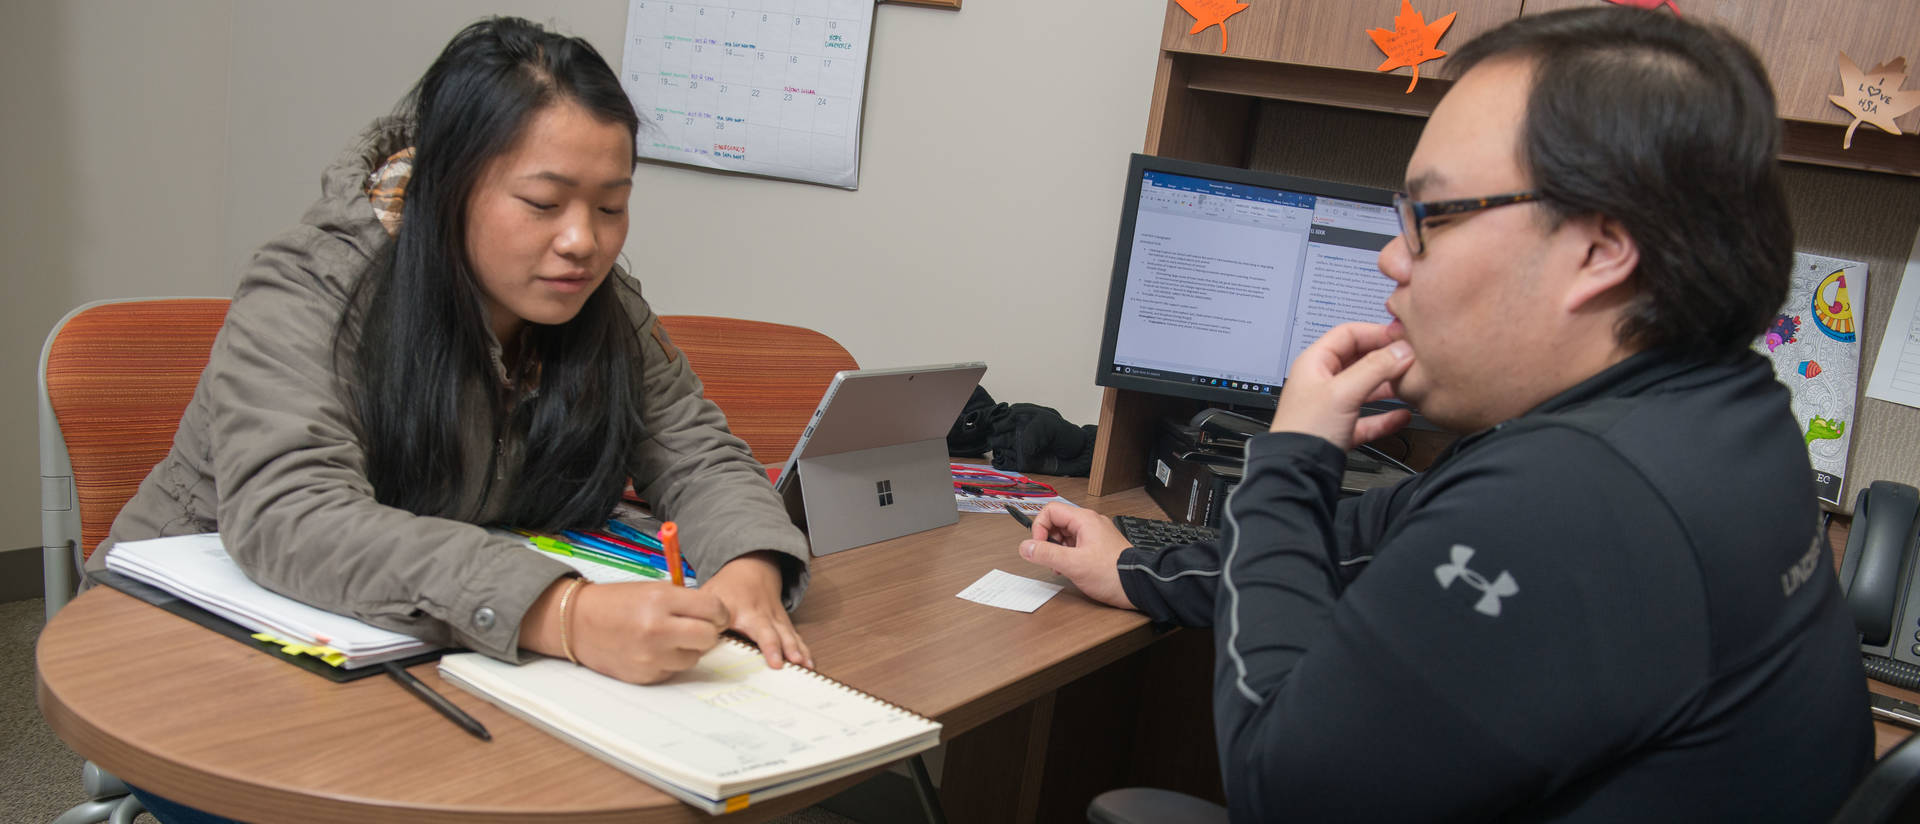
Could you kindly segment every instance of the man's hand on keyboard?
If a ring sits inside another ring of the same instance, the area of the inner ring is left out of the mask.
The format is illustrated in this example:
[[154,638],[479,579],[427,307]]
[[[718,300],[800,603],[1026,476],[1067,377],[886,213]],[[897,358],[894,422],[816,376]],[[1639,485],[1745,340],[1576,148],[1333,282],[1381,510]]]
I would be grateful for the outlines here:
[[1053,503],[1047,505],[1034,520],[1031,538],[1021,542],[1019,550],[1023,558],[1048,567],[1067,577],[1088,597],[1107,604],[1128,609],[1135,609],[1122,588],[1116,567],[1119,556],[1129,544],[1106,517],[1088,509]]

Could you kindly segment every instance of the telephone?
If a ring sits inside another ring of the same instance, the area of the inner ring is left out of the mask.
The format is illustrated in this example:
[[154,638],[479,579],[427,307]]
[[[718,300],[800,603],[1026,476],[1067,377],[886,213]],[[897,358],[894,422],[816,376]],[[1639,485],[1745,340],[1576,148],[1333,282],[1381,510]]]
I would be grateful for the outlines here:
[[1909,485],[1887,481],[1876,481],[1857,495],[1854,518],[1838,577],[1859,634],[1869,676],[1909,689],[1920,688],[1920,587],[1913,584],[1920,571],[1914,560],[1917,529],[1916,516],[1920,516],[1920,491]]

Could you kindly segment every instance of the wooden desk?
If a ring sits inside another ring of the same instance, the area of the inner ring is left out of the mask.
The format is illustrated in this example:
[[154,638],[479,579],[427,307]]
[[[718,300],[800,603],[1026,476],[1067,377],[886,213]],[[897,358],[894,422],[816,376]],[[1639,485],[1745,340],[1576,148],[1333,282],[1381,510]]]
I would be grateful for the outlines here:
[[[130,783],[214,813],[252,821],[471,822],[675,822],[709,820],[706,816],[441,680],[431,664],[412,671],[482,721],[495,736],[490,744],[472,738],[383,677],[335,685],[118,592],[95,587],[66,606],[44,629],[37,646],[39,704],[50,725],[74,750]],[[1003,787],[999,798],[1026,812],[993,820],[1032,819],[1040,774],[1031,742],[1046,743],[1054,690],[1148,646],[1156,635],[1140,615],[1095,605],[1070,588],[1030,615],[958,600],[955,594],[992,568],[1046,580],[1052,573],[1019,559],[1015,547],[1026,531],[1007,515],[962,515],[956,525],[814,560],[812,586],[795,618],[823,674],[941,722],[948,741],[1001,716],[986,749],[1014,750],[1004,757],[983,754],[963,737],[950,752],[944,791],[969,781],[952,763],[1011,762],[1018,783]],[[862,775],[755,806],[724,820],[749,823],[804,807],[856,783]],[[1138,490],[1093,502],[1104,513],[1158,514],[1150,499]],[[1068,498],[1084,501],[1084,479],[1057,484]]]

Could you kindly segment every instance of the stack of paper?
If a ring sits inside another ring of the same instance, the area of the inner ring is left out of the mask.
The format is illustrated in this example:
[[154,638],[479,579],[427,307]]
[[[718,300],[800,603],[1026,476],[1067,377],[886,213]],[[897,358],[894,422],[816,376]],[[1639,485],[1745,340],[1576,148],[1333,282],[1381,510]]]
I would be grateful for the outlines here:
[[269,591],[250,580],[226,552],[218,534],[212,533],[119,543],[108,556],[106,566],[114,572],[164,590],[250,630],[274,636],[280,640],[336,650],[346,656],[340,666],[351,669],[419,654],[437,648],[413,637],[371,626],[355,619],[322,610]]

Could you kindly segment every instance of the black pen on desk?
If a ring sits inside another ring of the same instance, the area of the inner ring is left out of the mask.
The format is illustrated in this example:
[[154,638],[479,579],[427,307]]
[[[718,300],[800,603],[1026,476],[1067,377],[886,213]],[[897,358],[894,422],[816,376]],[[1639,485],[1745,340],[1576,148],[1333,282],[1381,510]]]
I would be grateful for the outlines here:
[[383,668],[389,676],[471,734],[484,741],[491,741],[491,735],[483,725],[395,662],[383,662]]
[[1010,515],[1024,527],[1031,529],[1033,523],[1032,518],[1013,504],[1009,503],[1003,505]]

